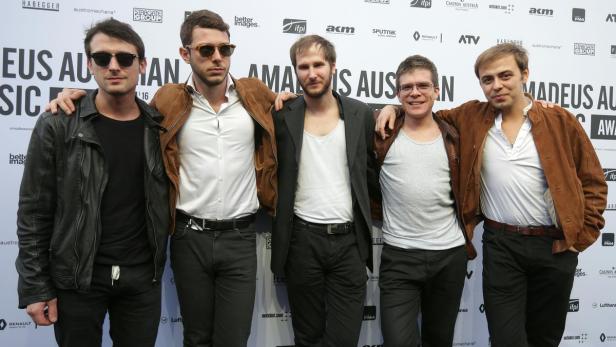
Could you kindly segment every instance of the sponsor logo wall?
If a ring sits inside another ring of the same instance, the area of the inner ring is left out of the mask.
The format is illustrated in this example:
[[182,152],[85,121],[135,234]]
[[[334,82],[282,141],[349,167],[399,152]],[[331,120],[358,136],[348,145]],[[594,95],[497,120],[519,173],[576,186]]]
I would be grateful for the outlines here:
[[[591,139],[603,167],[609,190],[605,230],[594,245],[579,256],[566,327],[561,346],[616,346],[616,331],[612,323],[616,308],[616,261],[616,193],[616,105],[616,40],[613,34],[616,24],[616,4],[605,0],[544,2],[537,0],[502,1],[490,0],[365,0],[294,2],[272,0],[255,5],[248,0],[203,2],[197,0],[169,3],[164,1],[112,0],[99,4],[86,4],[78,0],[34,1],[6,0],[0,13],[0,29],[4,33],[0,49],[0,159],[0,192],[0,261],[4,280],[0,284],[0,346],[53,347],[53,329],[32,325],[25,311],[17,309],[15,258],[18,252],[15,221],[19,186],[31,131],[46,102],[66,86],[92,90],[96,85],[88,70],[82,45],[84,29],[96,21],[111,16],[131,24],[144,40],[148,65],[137,86],[138,96],[149,102],[160,85],[167,83],[183,83],[189,76],[190,69],[178,56],[180,26],[186,15],[205,6],[221,15],[230,26],[231,42],[238,46],[232,58],[231,72],[236,77],[257,77],[275,91],[286,90],[301,92],[288,56],[289,46],[302,35],[315,33],[327,37],[336,45],[338,59],[332,87],[342,95],[359,99],[375,107],[396,103],[395,71],[400,61],[410,54],[422,54],[432,59],[439,69],[441,90],[435,109],[454,107],[469,99],[484,99],[473,71],[474,60],[480,52],[496,43],[511,42],[523,45],[530,53],[530,78],[524,89],[535,98],[559,104],[575,116]],[[286,296],[285,279],[273,276],[269,270],[270,237],[267,217],[259,221],[258,256],[257,293],[249,347],[293,346],[292,319]],[[454,341],[455,346],[488,346],[489,340],[481,291],[481,255],[469,263]],[[365,301],[359,346],[381,346],[378,280],[379,258],[383,240],[379,229],[375,227],[373,237],[375,272],[368,274],[368,294]],[[181,347],[182,325],[171,268],[167,267],[163,283],[163,310],[160,321],[158,347]],[[474,242],[480,252],[481,227],[476,230]],[[109,337],[105,335],[103,346],[112,346]]]

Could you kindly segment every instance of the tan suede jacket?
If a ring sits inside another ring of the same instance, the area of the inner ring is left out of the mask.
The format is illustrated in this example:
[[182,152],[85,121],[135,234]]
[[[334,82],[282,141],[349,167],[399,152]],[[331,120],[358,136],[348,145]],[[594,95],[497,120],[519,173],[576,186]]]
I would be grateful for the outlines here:
[[[255,122],[255,154],[254,158],[256,174],[257,192],[261,207],[265,209],[269,214],[274,214],[277,196],[277,164],[275,134],[273,121],[271,115],[271,108],[275,99],[276,95],[257,78],[241,78],[233,81],[241,103]],[[171,183],[169,199],[172,218],[171,231],[173,233],[175,222],[175,210],[180,178],[179,173],[180,162],[177,139],[178,132],[188,119],[193,105],[192,96],[192,88],[184,84],[166,84],[157,91],[151,103],[164,117],[161,125],[167,130],[161,134],[161,144],[165,168]]]
[[[451,186],[453,197],[455,203],[456,213],[462,229],[466,244],[465,243],[467,254],[469,259],[473,259],[478,255],[471,241],[472,237],[472,232],[469,236],[462,223],[461,214],[461,207],[459,197],[460,178],[459,171],[460,160],[459,155],[459,136],[457,130],[441,119],[437,114],[433,116],[438,125],[442,134],[444,142],[450,170]],[[390,132],[390,136],[383,140],[376,132],[374,138],[374,149],[376,157],[377,171],[377,177],[379,177],[381,168],[388,152],[391,146],[397,137],[404,123],[404,112],[401,108],[397,108],[396,113],[396,117],[393,130]],[[379,188],[379,196],[375,197],[371,199],[371,209],[373,220],[383,220],[382,211],[382,199]]]
[[[565,240],[555,240],[552,247],[553,253],[563,252],[572,246],[579,251],[583,251],[595,241],[604,225],[602,214],[606,206],[607,186],[601,166],[590,140],[576,118],[561,107],[544,108],[536,103],[527,114],[532,125],[531,131],[554,204],[558,220],[565,236]],[[462,158],[460,168],[460,197],[463,221],[468,235],[472,236],[473,229],[483,218],[480,208],[480,176],[483,149],[488,132],[499,112],[488,103],[474,100],[466,103],[456,108],[437,112],[442,117],[457,128],[460,135],[460,157]]]

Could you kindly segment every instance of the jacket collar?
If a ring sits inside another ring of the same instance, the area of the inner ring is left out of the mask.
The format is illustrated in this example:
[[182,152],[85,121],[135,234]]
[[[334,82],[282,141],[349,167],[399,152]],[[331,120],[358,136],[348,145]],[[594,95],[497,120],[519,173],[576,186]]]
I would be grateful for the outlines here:
[[[95,102],[95,98],[98,92],[98,88],[89,92],[85,97],[80,100],[78,117],[84,120],[89,120],[100,115],[100,114],[96,108]],[[145,102],[137,97],[135,97],[135,101],[136,101],[141,113],[144,117],[146,125],[150,127],[156,127],[163,128],[159,125],[164,117],[151,107]]]

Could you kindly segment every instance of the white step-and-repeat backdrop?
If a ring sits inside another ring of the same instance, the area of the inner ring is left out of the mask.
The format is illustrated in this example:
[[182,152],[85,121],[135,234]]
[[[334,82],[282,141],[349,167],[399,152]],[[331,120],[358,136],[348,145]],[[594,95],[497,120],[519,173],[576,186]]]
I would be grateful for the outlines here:
[[[516,42],[527,48],[530,54],[530,79],[526,87],[535,97],[559,104],[575,114],[591,138],[603,166],[610,190],[616,187],[616,0],[342,0],[197,1],[131,0],[88,1],[82,0],[3,0],[0,6],[0,192],[0,346],[55,346],[52,328],[36,328],[24,311],[17,309],[15,258],[17,254],[16,215],[19,185],[31,130],[45,103],[62,87],[95,88],[96,84],[87,71],[82,42],[85,29],[94,22],[110,16],[131,24],[145,41],[148,67],[137,88],[140,97],[148,101],[163,83],[186,81],[190,70],[178,56],[180,24],[189,11],[206,8],[219,13],[230,24],[231,41],[238,46],[232,59],[232,74],[237,77],[251,76],[260,78],[274,90],[299,90],[288,55],[288,48],[303,33],[313,33],[325,36],[336,44],[338,55],[335,89],[342,94],[373,104],[395,103],[394,72],[399,62],[408,55],[421,54],[431,58],[438,66],[441,75],[441,95],[435,109],[451,107],[470,99],[484,99],[473,72],[473,61],[481,51],[499,42]],[[613,241],[616,224],[616,195],[610,192],[606,227],[598,242],[580,256],[562,346],[616,346],[616,248]],[[274,278],[269,270],[269,234],[264,231],[258,239],[259,266],[257,291],[250,346],[276,347],[293,345],[291,317],[286,299],[284,279]],[[489,346],[481,292],[481,255],[468,265],[466,284],[456,327],[455,346]],[[167,268],[163,285],[163,306],[157,346],[181,346],[182,322],[177,303],[172,270]],[[360,346],[367,347],[381,346],[377,271],[369,276]],[[377,265],[382,241],[376,228],[373,237]],[[481,228],[473,241],[480,250]],[[109,338],[105,337],[104,346],[112,346]]]

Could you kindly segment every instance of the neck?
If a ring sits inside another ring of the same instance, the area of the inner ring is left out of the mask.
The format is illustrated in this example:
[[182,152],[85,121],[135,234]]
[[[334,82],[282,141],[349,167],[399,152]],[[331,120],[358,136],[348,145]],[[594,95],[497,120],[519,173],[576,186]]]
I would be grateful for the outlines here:
[[111,95],[99,89],[99,90],[95,98],[95,104],[98,112],[110,118],[118,120],[130,120],[138,117],[140,113],[135,97],[135,91],[121,95]]
[[225,98],[227,83],[229,76],[228,76],[220,83],[216,85],[208,85],[202,81],[199,77],[193,74],[193,83],[197,91],[206,98],[211,105],[221,104],[225,102]]
[[328,92],[319,97],[311,97],[305,94],[304,99],[306,103],[306,108],[314,114],[321,114],[331,108],[336,106],[336,99],[330,89]]
[[524,118],[524,108],[528,106],[531,101],[524,95],[519,101],[511,105],[510,107],[501,109],[503,120],[508,119],[506,120],[511,120],[520,119]]
[[404,124],[405,127],[418,131],[427,129],[431,129],[436,123],[431,113],[421,118],[412,117],[408,115],[405,115]]

